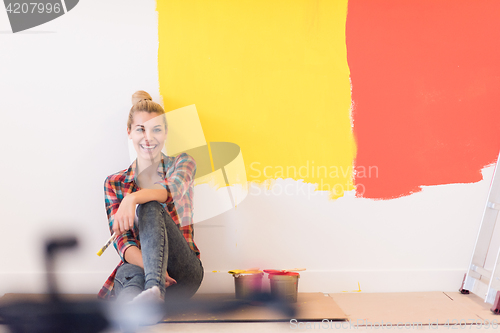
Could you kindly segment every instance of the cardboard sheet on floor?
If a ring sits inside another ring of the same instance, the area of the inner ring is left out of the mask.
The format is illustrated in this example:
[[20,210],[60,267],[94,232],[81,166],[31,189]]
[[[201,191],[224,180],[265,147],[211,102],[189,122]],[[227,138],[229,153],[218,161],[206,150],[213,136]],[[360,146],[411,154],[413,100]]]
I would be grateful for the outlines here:
[[500,315],[495,314],[490,310],[493,304],[486,303],[478,296],[474,294],[462,294],[459,292],[445,292],[445,294],[452,298],[454,302],[463,306],[474,313],[483,320],[489,320],[493,323],[494,319],[495,321],[500,324]]
[[[234,311],[216,314],[203,312],[192,311],[165,318],[164,322],[216,322],[231,321],[236,322],[240,321],[245,322],[253,321],[257,322],[262,321],[285,321],[290,319],[282,313],[264,306],[252,305],[248,305]],[[295,318],[300,321],[307,321],[328,319],[331,320],[345,320],[346,316],[339,306],[337,305],[331,297],[322,293],[298,293],[297,302],[292,305],[296,308],[296,314]],[[47,301],[49,296],[42,294],[5,294],[0,300],[0,305],[12,302],[25,301]],[[235,301],[234,293],[230,294],[197,294],[193,296],[192,300],[223,302],[228,302],[228,304]],[[87,301],[96,299],[96,295],[71,295],[65,294],[60,296],[65,300],[72,301]]]
[[[208,313],[196,313],[190,312],[173,316],[165,319],[164,322],[200,322],[211,321],[215,322],[228,321],[275,321],[290,320],[290,318],[285,317],[284,314],[266,307],[249,305],[232,312],[214,314]],[[295,317],[298,321],[331,319],[332,320],[345,320],[346,316],[339,306],[334,302],[332,298],[322,293],[298,293],[297,301],[294,305],[297,311]],[[230,302],[235,300],[234,294],[196,294],[192,299],[194,300],[207,301],[209,300]]]
[[414,323],[413,327],[418,326],[417,323],[421,323],[423,328],[436,327],[434,324],[444,325],[449,324],[450,328],[456,325],[471,323],[475,323],[480,317],[471,309],[449,297],[443,292],[434,292],[383,293],[335,293],[329,294],[345,313],[351,324],[358,326],[375,326],[375,323],[387,325],[389,322],[394,328],[398,323],[410,325]]

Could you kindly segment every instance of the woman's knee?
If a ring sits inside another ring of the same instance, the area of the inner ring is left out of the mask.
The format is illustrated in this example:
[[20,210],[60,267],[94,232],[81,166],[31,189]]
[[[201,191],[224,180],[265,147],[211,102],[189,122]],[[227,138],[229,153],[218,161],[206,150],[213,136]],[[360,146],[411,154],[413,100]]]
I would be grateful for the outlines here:
[[130,285],[137,286],[143,288],[145,282],[144,271],[141,267],[131,264],[126,263],[118,268],[115,278],[115,282],[117,282],[124,288]]
[[[166,215],[163,206],[159,202],[155,201],[151,201],[143,204],[140,204],[138,208],[139,229],[142,221],[163,221],[163,217]],[[150,222],[146,222],[149,224]]]
[[163,212],[164,210],[163,206],[157,201],[151,201],[141,204],[139,204],[138,210],[138,214],[143,214],[152,213]]

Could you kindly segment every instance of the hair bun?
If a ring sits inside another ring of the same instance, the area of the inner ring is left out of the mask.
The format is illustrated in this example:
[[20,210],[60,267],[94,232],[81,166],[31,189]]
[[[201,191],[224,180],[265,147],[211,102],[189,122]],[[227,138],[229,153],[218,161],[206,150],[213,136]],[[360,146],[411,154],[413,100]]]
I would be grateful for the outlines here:
[[145,99],[153,101],[152,100],[151,96],[146,92],[141,90],[137,91],[132,95],[132,105],[134,105],[140,101]]

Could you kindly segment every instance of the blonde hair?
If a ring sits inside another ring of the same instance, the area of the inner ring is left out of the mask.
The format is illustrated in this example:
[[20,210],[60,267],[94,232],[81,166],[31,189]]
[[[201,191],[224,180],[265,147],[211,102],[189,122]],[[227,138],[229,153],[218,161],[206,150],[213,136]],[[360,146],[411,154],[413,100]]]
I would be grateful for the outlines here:
[[140,90],[135,92],[132,96],[132,102],[133,106],[130,110],[127,123],[127,128],[130,129],[133,121],[133,117],[135,113],[141,111],[151,113],[156,113],[159,115],[163,115],[163,119],[165,124],[165,130],[167,130],[167,123],[164,110],[160,104],[154,102],[149,94],[144,91]]

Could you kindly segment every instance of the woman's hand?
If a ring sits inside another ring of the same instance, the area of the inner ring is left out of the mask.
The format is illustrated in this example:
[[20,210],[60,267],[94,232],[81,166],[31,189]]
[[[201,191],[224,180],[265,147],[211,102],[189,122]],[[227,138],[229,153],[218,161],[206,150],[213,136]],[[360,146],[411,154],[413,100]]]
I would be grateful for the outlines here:
[[119,206],[117,211],[114,216],[113,231],[117,234],[123,233],[133,228],[134,224],[135,217],[135,213],[136,205],[134,192],[124,197]]
[[171,278],[168,274],[168,272],[166,272],[166,281],[165,286],[168,287],[173,284],[176,284],[177,283],[175,279]]

